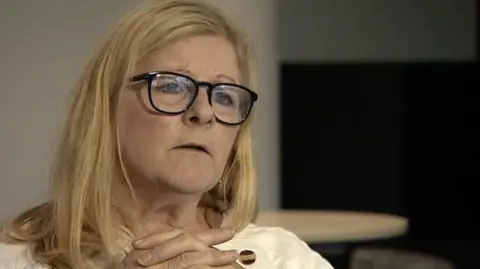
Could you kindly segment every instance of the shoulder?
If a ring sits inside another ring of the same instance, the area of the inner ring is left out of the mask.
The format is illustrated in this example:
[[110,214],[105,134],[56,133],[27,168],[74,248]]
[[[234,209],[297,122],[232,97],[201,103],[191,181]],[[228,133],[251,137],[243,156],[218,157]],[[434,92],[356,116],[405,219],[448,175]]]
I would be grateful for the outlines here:
[[39,264],[33,261],[29,253],[27,245],[23,244],[9,244],[0,242],[0,269],[10,269],[14,268],[29,269],[46,269]]
[[243,230],[236,235],[234,239],[221,245],[221,249],[235,249],[239,251],[246,250],[250,250],[254,252],[256,256],[255,267],[248,266],[250,268],[259,268],[294,269],[298,268],[307,269],[332,269],[331,264],[319,254],[311,249],[307,244],[291,232],[279,227],[266,227],[250,224]]

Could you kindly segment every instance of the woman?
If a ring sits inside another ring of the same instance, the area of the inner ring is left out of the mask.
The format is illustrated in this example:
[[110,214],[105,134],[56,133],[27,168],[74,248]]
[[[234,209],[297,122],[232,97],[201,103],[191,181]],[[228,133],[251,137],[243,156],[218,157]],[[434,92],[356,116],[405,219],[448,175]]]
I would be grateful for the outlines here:
[[[172,268],[332,268],[326,261],[290,232],[277,228],[258,227],[252,224],[256,211],[256,185],[252,157],[252,144],[249,115],[258,96],[251,89],[248,45],[237,29],[214,7],[195,1],[156,0],[145,3],[121,20],[102,47],[92,58],[75,88],[53,173],[53,192],[51,200],[23,213],[3,229],[4,242],[0,246],[0,268]],[[239,252],[249,250],[250,261],[240,261]]]

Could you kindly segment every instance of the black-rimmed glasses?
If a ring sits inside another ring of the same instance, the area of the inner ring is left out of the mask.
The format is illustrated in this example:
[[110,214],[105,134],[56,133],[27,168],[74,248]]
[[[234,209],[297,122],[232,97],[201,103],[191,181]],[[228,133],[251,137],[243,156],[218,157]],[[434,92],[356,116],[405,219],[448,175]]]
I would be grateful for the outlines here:
[[248,117],[252,108],[258,97],[256,93],[245,87],[237,84],[229,83],[212,83],[201,81],[197,81],[186,75],[173,72],[150,72],[137,75],[131,78],[131,82],[135,82],[145,80],[148,82],[148,95],[149,101],[152,107],[159,112],[172,115],[177,115],[182,113],[189,109],[194,102],[198,94],[200,87],[206,87],[210,105],[212,106],[217,121],[229,125],[238,125],[244,122]]

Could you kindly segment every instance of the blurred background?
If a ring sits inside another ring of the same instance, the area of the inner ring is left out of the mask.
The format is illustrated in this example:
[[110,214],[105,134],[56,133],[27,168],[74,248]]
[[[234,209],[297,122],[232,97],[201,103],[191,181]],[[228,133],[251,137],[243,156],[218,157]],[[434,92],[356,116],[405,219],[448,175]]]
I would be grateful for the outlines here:
[[[409,231],[395,247],[434,254],[452,261],[458,268],[480,268],[479,254],[480,223],[477,181],[480,177],[480,125],[477,114],[480,100],[478,66],[478,7],[475,0],[241,0],[209,0],[221,7],[244,27],[254,44],[260,99],[255,117],[255,145],[260,175],[261,209],[332,209],[379,212],[404,216],[409,220]],[[45,198],[48,190],[48,174],[58,136],[58,125],[62,119],[67,95],[93,51],[105,37],[112,23],[139,1],[132,0],[90,0],[76,1],[54,0],[0,1],[0,77],[2,84],[0,95],[0,169],[2,176],[0,187],[0,221]]]

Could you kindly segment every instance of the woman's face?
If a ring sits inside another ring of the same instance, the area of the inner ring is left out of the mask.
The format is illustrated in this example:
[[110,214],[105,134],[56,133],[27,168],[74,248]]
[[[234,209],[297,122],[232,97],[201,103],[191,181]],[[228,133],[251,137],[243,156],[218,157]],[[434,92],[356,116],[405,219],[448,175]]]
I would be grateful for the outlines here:
[[[209,103],[206,87],[201,87],[195,101],[187,111],[178,115],[172,115],[162,114],[154,110],[149,101],[148,96],[147,81],[143,80],[134,84],[121,95],[118,108],[119,122],[119,132],[123,157],[132,180],[147,180],[177,192],[186,194],[203,193],[212,188],[220,179],[240,127],[224,125],[216,121],[212,107]],[[239,83],[240,77],[236,55],[233,47],[228,41],[221,37],[211,36],[196,36],[174,42],[149,58],[138,67],[137,74],[155,71],[171,71],[187,75],[197,81]],[[181,147],[188,144],[203,145],[207,152],[190,148]]]

